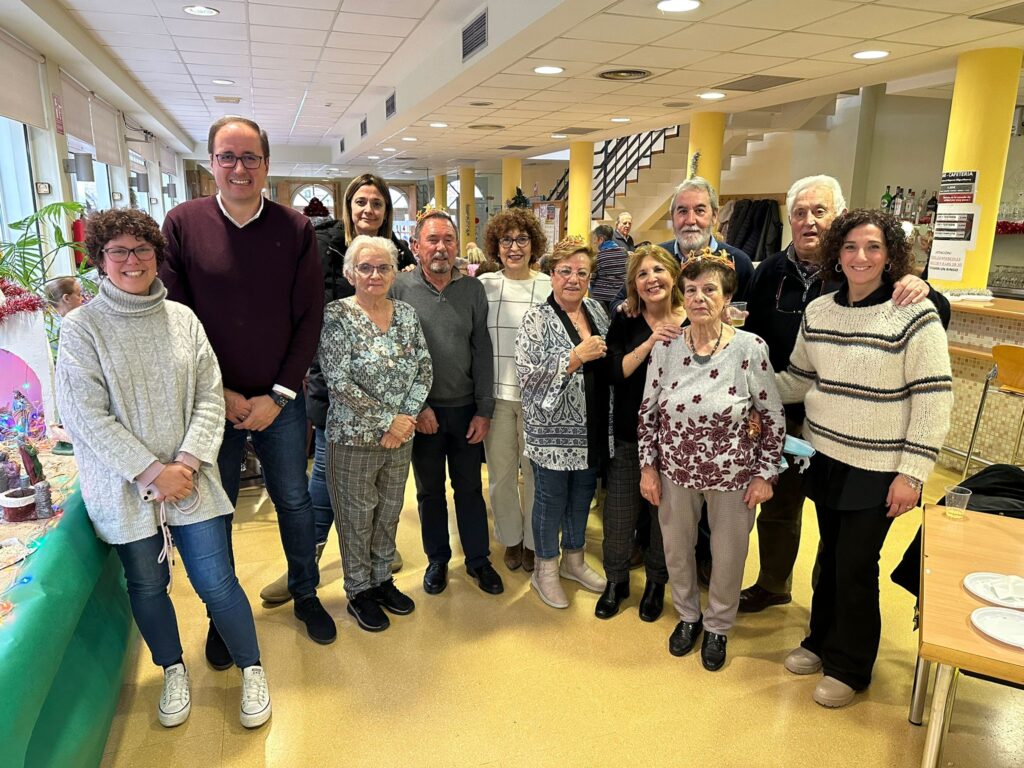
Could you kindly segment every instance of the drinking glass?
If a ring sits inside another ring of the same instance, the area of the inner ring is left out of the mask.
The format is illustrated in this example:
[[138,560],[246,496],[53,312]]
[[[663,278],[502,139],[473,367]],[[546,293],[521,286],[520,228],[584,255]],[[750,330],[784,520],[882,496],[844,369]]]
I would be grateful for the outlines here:
[[961,486],[946,486],[945,501],[945,514],[947,518],[955,520],[963,520],[965,516],[964,512],[967,508],[972,491]]

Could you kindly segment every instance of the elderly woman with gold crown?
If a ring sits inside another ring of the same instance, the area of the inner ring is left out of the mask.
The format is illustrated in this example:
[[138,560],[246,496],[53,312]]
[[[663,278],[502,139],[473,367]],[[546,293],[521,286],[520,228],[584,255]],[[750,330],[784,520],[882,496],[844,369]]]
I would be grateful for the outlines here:
[[591,592],[602,593],[607,582],[584,561],[586,524],[598,474],[611,452],[610,393],[605,371],[607,317],[601,304],[586,297],[595,262],[593,249],[581,238],[573,236],[558,243],[548,260],[552,291],[547,300],[527,310],[516,336],[515,359],[522,400],[526,455],[530,460],[535,482],[532,521],[536,558],[531,583],[543,602],[554,608],[567,608],[569,603],[560,579],[574,580]]
[[[650,358],[638,430],[642,496],[658,508],[673,602],[680,619],[669,639],[669,652],[679,657],[691,652],[702,631],[701,661],[706,670],[716,671],[725,664],[727,636],[736,617],[749,538],[757,505],[771,498],[785,436],[784,415],[765,343],[759,337],[733,327],[723,319],[738,283],[735,266],[725,253],[716,254],[705,248],[683,262],[680,279],[689,324],[677,338],[654,345]],[[702,615],[694,554],[698,521],[706,501],[714,560],[707,607]]]

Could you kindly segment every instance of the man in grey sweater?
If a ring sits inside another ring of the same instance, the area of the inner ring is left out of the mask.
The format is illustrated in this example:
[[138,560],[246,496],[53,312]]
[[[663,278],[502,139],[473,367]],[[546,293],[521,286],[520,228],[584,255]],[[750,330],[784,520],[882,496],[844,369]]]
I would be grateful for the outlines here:
[[449,216],[441,211],[431,211],[419,218],[410,244],[420,264],[416,270],[398,275],[391,296],[413,305],[418,315],[434,365],[434,380],[424,408],[417,418],[412,457],[424,549],[429,561],[423,582],[427,594],[439,594],[446,588],[448,563],[451,557],[445,485],[446,462],[455,495],[456,518],[468,573],[485,593],[496,594],[503,592],[502,580],[490,563],[488,526],[481,479],[482,442],[489,429],[493,408],[493,353],[487,326],[488,304],[483,286],[474,278],[462,275],[454,265],[459,249],[457,230]]

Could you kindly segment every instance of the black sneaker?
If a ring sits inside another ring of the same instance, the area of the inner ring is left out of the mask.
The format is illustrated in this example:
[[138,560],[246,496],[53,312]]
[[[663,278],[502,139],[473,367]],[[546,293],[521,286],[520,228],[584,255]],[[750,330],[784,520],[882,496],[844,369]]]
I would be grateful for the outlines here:
[[206,640],[205,653],[208,664],[214,669],[219,671],[227,669],[233,665],[233,660],[229,651],[219,632],[211,619],[209,623],[208,635]]
[[724,665],[726,658],[726,648],[727,640],[726,636],[710,632],[705,632],[701,650],[701,658],[704,668],[710,671],[717,671]]
[[477,581],[479,588],[483,591],[490,594],[501,594],[504,590],[503,583],[500,577],[493,567],[489,562],[485,562],[476,568],[466,565],[467,574]]
[[311,595],[295,601],[294,608],[294,615],[306,625],[307,633],[311,639],[320,644],[329,644],[335,641],[337,633],[335,622],[323,607],[316,595]]
[[695,645],[696,641],[703,629],[702,616],[698,621],[694,623],[683,621],[679,622],[670,636],[669,641],[669,649],[671,654],[675,656],[683,656],[689,653]]
[[390,621],[378,603],[373,589],[368,589],[353,596],[348,603],[347,612],[355,618],[361,628],[370,632],[379,632],[387,629],[390,625]]
[[397,615],[407,615],[413,612],[415,608],[415,604],[413,600],[397,589],[392,578],[369,591],[376,603],[391,613]]

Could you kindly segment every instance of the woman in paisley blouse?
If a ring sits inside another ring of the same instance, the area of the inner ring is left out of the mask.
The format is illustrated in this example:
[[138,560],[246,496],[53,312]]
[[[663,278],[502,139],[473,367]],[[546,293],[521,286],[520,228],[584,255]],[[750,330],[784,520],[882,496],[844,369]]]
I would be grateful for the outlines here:
[[[685,261],[681,273],[684,305],[690,324],[674,341],[657,344],[651,353],[638,431],[642,495],[658,508],[673,602],[681,619],[669,639],[669,651],[680,657],[691,651],[702,629],[705,633],[701,650],[702,664],[710,671],[720,670],[726,659],[726,639],[737,612],[750,531],[753,525],[756,505],[771,498],[785,435],[784,417],[765,343],[758,336],[733,328],[722,319],[738,283],[734,265],[724,254],[714,254],[706,249]],[[698,521],[704,501],[707,505],[714,561],[707,609],[702,617],[694,553]],[[755,410],[760,416],[759,436],[750,417]]]
[[[559,241],[549,259],[552,292],[547,300],[527,310],[515,339],[515,357],[522,398],[526,456],[530,459],[535,483],[532,519],[536,558],[531,583],[544,603],[556,608],[567,608],[569,603],[558,577],[574,580],[590,591],[602,593],[607,582],[584,561],[586,524],[599,470],[610,454],[609,388],[604,373],[608,319],[600,303],[585,297],[594,265],[593,251],[581,238],[572,237]],[[562,560],[558,562],[560,529]]]
[[327,304],[318,358],[330,392],[327,425],[327,481],[340,541],[345,590],[349,600],[348,611],[366,631],[383,631],[391,623],[382,608],[397,616],[412,613],[415,603],[396,588],[391,573],[397,527],[409,468],[416,414],[421,410],[432,383],[431,358],[415,311],[407,303],[387,298],[397,270],[398,256],[394,243],[383,237],[357,236],[345,252],[344,275],[355,287],[355,295]]

